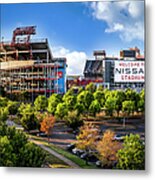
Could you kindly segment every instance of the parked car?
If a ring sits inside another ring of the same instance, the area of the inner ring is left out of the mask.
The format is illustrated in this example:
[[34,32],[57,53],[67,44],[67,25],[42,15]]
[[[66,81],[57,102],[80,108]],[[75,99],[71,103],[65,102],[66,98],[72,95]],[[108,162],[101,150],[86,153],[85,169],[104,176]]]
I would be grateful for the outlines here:
[[45,133],[41,132],[36,134],[38,135],[36,136],[43,137],[47,137],[47,135]]
[[85,151],[77,148],[73,148],[75,149],[72,149],[72,153],[79,156],[85,152]]
[[82,159],[84,159],[90,162],[95,162],[99,159],[93,154],[91,154],[86,152],[84,153],[79,157]]
[[114,140],[119,141],[124,141],[125,136],[128,136],[128,134],[118,134],[114,136]]
[[70,144],[69,145],[68,144],[66,148],[68,151],[72,151],[75,147],[75,144]]

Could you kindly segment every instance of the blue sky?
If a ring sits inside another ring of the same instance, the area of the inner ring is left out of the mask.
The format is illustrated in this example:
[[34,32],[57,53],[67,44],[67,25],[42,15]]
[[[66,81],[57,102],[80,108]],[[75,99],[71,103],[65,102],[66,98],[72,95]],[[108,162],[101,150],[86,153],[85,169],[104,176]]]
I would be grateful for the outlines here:
[[108,55],[119,55],[119,50],[137,46],[138,46],[144,54],[144,1],[137,2],[129,1],[124,1],[122,2],[117,2],[113,3],[109,2],[96,2],[82,3],[78,2],[70,3],[38,3],[16,4],[1,4],[1,37],[4,37],[4,40],[10,40],[12,37],[12,30],[19,26],[37,25],[37,35],[33,38],[48,38],[51,47],[55,56],[67,56],[69,65],[68,74],[74,74],[72,73],[81,74],[84,64],[86,58],[92,58],[93,50],[101,49],[105,49]]

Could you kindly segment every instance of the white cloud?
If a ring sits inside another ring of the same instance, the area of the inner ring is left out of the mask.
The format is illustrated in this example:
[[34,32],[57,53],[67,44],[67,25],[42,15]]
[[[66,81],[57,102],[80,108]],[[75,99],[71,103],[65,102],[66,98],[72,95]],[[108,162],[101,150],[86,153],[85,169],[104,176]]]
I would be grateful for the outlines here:
[[87,55],[83,52],[77,51],[70,51],[70,50],[65,48],[61,46],[57,46],[59,47],[54,47],[52,48],[53,56],[56,57],[66,57],[67,59],[67,66],[68,64],[67,70],[67,74],[70,75],[77,75],[81,74],[82,76],[83,72],[83,71],[86,59],[87,59]]
[[107,23],[108,28],[105,29],[105,32],[108,33],[119,32],[119,34],[121,39],[129,42],[135,39],[142,40],[143,42],[144,38],[144,2],[140,1],[125,1],[107,2],[101,1],[103,2],[92,2],[90,6],[92,10],[92,14],[94,18],[103,21]]

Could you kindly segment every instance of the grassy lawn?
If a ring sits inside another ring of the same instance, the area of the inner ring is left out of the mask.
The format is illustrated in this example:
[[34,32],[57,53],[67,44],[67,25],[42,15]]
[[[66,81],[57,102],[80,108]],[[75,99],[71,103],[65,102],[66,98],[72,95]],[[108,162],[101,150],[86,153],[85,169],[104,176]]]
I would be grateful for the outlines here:
[[69,159],[78,165],[82,168],[89,169],[93,169],[96,168],[94,169],[98,168],[94,165],[88,165],[87,166],[86,161],[83,160],[77,156],[72,154],[65,150],[60,148],[60,147],[57,146],[50,143],[50,144],[45,140],[40,137],[38,137],[30,135],[29,137],[35,140],[42,142],[42,144],[46,146],[47,147],[48,147],[58,153]]
[[55,168],[70,168],[70,166],[69,166],[64,162],[51,154],[46,151],[44,152],[46,152],[46,156],[45,163],[48,167]]

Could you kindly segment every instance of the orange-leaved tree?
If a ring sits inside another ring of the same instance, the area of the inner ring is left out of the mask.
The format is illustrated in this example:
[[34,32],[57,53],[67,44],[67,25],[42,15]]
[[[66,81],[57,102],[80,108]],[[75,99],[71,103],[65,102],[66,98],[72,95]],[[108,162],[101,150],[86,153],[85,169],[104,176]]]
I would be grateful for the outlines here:
[[53,127],[55,123],[55,119],[54,116],[48,114],[43,120],[41,123],[41,127],[40,130],[46,133],[48,137],[48,141],[49,139],[49,138],[52,132]]
[[98,142],[97,147],[98,148],[96,148],[99,154],[98,156],[99,160],[103,163],[101,164],[107,168],[111,168],[118,159],[117,160],[117,155],[116,155],[118,150],[122,148],[121,143],[117,141],[114,140],[114,136],[115,134],[114,132],[110,130],[106,130],[104,134],[103,135],[102,139]]
[[95,149],[97,143],[97,139],[99,135],[99,130],[98,126],[96,126],[91,123],[86,123],[80,128],[80,132],[78,136],[77,135],[77,140],[76,147],[78,147],[80,149],[87,150],[85,151],[90,151]]

